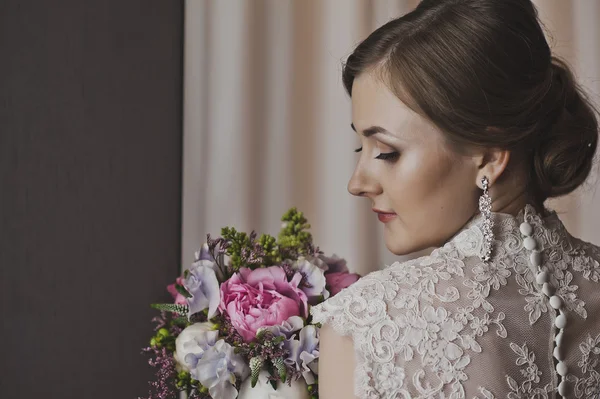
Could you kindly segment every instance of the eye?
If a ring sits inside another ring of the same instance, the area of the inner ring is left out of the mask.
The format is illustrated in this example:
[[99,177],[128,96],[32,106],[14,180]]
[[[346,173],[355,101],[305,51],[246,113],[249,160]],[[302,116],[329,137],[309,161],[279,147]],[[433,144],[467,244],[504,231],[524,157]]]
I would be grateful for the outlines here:
[[353,151],[356,153],[358,153],[362,151],[362,147],[358,148]]
[[395,151],[391,152],[385,153],[380,153],[376,158],[376,159],[393,162],[398,159],[399,155],[400,155],[399,152]]

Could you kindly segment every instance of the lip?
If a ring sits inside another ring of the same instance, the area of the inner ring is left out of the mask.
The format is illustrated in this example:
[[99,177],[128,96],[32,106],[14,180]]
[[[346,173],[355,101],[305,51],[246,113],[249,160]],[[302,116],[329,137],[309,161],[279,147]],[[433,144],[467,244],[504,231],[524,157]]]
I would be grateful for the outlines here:
[[381,222],[386,223],[390,222],[391,221],[397,217],[397,214],[393,212],[388,212],[373,208],[373,211],[378,214],[378,218]]

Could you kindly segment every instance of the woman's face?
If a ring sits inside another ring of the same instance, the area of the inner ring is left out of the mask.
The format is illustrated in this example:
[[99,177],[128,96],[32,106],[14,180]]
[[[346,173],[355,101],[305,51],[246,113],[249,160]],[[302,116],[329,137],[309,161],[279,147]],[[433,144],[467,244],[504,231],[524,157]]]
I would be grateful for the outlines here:
[[362,149],[358,150],[360,157],[347,187],[351,194],[368,198],[375,212],[384,212],[375,214],[383,224],[386,246],[394,254],[403,255],[431,247],[439,247],[450,238],[476,213],[479,189],[476,184],[478,168],[473,158],[456,154],[444,140],[443,133],[430,122],[409,108],[393,94],[376,74],[364,73],[355,79],[352,90],[352,109],[353,127],[360,137]]

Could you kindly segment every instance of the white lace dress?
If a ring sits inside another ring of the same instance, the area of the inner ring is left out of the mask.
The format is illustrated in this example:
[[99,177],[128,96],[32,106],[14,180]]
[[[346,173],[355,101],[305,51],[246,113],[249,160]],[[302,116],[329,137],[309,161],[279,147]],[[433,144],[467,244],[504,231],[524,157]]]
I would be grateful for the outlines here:
[[443,247],[435,250],[431,255],[392,265],[383,270],[371,273],[311,311],[315,322],[329,323],[338,334],[353,337],[357,366],[355,372],[355,394],[360,398],[445,398],[511,398],[557,398],[562,397],[587,399],[600,397],[600,248],[572,237],[553,211],[543,218],[529,204],[517,217],[493,213],[495,239],[491,261],[486,264],[479,259],[483,241],[481,216],[474,218]]

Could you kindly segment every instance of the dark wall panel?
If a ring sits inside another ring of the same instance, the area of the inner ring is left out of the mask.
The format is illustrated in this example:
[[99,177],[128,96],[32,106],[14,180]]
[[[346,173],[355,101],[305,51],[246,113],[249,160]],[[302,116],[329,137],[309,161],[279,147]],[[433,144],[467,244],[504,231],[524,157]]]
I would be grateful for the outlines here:
[[0,398],[134,398],[145,393],[151,372],[139,351],[151,334],[149,302],[167,299],[164,288],[175,276],[179,267],[180,223],[183,3],[175,0],[64,0],[42,1],[0,0]]

